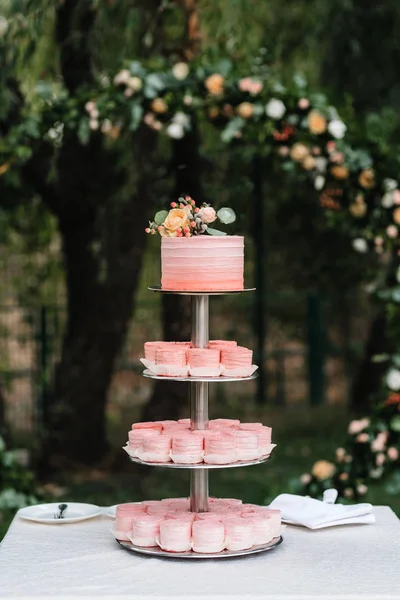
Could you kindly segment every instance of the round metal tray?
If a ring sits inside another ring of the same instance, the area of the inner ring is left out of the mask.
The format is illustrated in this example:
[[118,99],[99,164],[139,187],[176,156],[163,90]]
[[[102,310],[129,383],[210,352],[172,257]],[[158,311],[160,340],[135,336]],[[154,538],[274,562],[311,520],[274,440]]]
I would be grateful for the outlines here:
[[228,382],[247,381],[256,379],[258,376],[257,372],[247,377],[225,377],[221,376],[215,377],[183,377],[161,376],[156,375],[152,374],[150,370],[146,369],[142,373],[143,376],[152,379],[169,381],[190,382],[210,382],[208,383]]
[[251,461],[238,461],[234,463],[222,464],[209,464],[205,463],[191,464],[184,464],[171,462],[167,463],[159,463],[143,461],[138,458],[135,458],[128,455],[132,462],[148,466],[155,467],[160,467],[176,469],[204,470],[217,469],[221,469],[250,466],[264,463],[270,459],[270,455]]
[[215,559],[240,557],[272,550],[281,544],[283,540],[282,535],[278,538],[274,538],[267,544],[254,546],[250,549],[238,551],[231,551],[225,550],[218,553],[197,553],[192,551],[184,552],[167,552],[158,547],[146,548],[136,546],[129,542],[116,540],[122,547],[133,552],[163,558],[203,559]]
[[212,291],[180,290],[166,290],[162,289],[160,285],[147,287],[149,290],[160,293],[169,294],[187,295],[191,296],[195,295],[206,296],[229,295],[242,293],[245,292],[251,292],[256,290],[256,288],[245,288],[240,290],[216,291]]

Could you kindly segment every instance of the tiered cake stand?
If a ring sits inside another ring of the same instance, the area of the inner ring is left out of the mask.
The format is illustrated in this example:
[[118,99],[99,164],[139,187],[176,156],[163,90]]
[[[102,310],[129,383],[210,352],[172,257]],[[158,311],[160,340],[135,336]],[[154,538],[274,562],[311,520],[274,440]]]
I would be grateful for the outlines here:
[[[191,470],[190,490],[191,512],[205,512],[209,510],[208,503],[209,493],[208,470],[211,469],[247,466],[263,463],[269,458],[265,457],[254,461],[244,461],[223,465],[211,465],[204,463],[194,465],[170,463],[148,463],[136,458],[130,458],[134,462],[155,467],[183,468]],[[208,428],[208,393],[209,383],[233,381],[244,381],[255,379],[257,375],[240,378],[214,377],[184,377],[178,378],[157,376],[146,370],[143,375],[150,378],[184,382],[190,382],[190,410],[191,426],[193,430]],[[148,288],[156,292],[191,296],[192,310],[192,347],[207,348],[209,341],[209,296],[232,294],[241,292],[235,291],[216,291],[212,292],[180,291],[164,291],[158,286]],[[167,552],[158,547],[150,548],[143,548],[124,541],[119,541],[120,545],[127,549],[138,553],[156,556],[174,558],[190,558],[197,559],[242,556],[262,552],[273,549],[282,542],[282,537],[272,539],[268,544],[255,546],[247,550],[235,551],[224,550],[218,553],[203,554],[192,552]],[[255,288],[248,288],[240,291],[246,292],[253,291]]]

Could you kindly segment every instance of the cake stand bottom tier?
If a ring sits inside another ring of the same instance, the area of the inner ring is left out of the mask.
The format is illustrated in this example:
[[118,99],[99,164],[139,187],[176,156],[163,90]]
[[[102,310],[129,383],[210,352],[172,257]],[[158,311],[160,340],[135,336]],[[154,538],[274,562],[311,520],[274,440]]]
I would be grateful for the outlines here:
[[235,551],[224,550],[218,553],[197,553],[192,551],[182,552],[167,552],[158,547],[139,547],[129,542],[116,540],[122,547],[133,552],[163,558],[203,559],[208,559],[231,558],[245,556],[272,550],[281,544],[283,540],[282,536],[274,538],[268,543],[264,545],[256,545],[251,548],[245,550]]

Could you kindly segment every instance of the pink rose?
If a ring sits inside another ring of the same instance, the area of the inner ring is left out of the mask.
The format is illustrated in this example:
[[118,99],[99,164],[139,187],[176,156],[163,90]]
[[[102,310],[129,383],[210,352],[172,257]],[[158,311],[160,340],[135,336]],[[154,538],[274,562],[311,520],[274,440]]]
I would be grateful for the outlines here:
[[245,92],[246,91],[250,91],[252,83],[252,81],[250,77],[247,77],[240,80],[238,85],[240,90]]
[[369,441],[369,437],[367,433],[361,433],[356,437],[356,441],[360,443],[365,443]]
[[262,91],[263,85],[261,81],[252,81],[249,90],[251,95],[256,95]]
[[386,228],[386,232],[388,237],[393,239],[397,237],[398,235],[398,231],[396,226],[394,225],[390,225]]
[[383,465],[386,459],[385,455],[383,453],[379,453],[376,457],[376,464],[378,467]]
[[394,204],[399,205],[400,203],[400,190],[397,189],[393,191],[392,195]]
[[370,421],[368,418],[364,418],[359,420],[354,420],[349,424],[348,433],[351,435],[355,435],[361,432],[369,425]]
[[308,99],[306,98],[302,98],[298,101],[298,105],[300,109],[305,110],[310,106],[310,103]]
[[387,432],[380,432],[372,443],[371,447],[374,452],[381,452],[385,449],[387,440]]
[[211,223],[215,221],[217,217],[215,210],[211,207],[205,207],[201,209],[199,213],[199,217],[201,218],[204,223]]
[[387,452],[388,456],[390,460],[395,461],[398,459],[399,455],[399,451],[394,447],[390,447]]

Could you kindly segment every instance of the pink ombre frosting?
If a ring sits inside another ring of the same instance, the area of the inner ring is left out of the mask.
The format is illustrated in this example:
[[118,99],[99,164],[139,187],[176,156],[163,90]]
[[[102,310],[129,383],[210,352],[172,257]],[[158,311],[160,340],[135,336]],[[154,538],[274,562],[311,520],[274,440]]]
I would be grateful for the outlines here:
[[182,367],[187,364],[187,352],[185,348],[179,347],[174,348],[168,347],[161,348],[157,348],[155,351],[155,365],[162,365],[166,364],[171,365]]
[[244,347],[238,346],[231,348],[226,347],[221,349],[221,362],[226,369],[235,369],[244,367],[251,366],[252,362],[253,351]]
[[244,287],[243,273],[244,267],[244,238],[240,236],[220,236],[201,235],[188,238],[174,238],[162,237],[161,242],[161,287],[165,290],[221,291],[240,290]]
[[206,553],[221,552],[225,546],[225,528],[223,523],[215,519],[209,520],[197,520],[192,523],[192,539],[193,551],[201,553]]
[[168,519],[163,521],[160,526],[159,546],[164,550],[172,552],[183,552],[191,550],[191,544],[192,524],[190,520],[182,518]]
[[233,518],[225,520],[226,546],[227,549],[233,551],[237,551],[251,548],[254,544],[253,526],[250,520],[239,517],[233,517]]
[[203,460],[204,438],[202,434],[198,434],[190,431],[185,431],[180,433],[175,433],[172,438],[172,458],[174,462],[180,463],[193,464],[202,462]]

